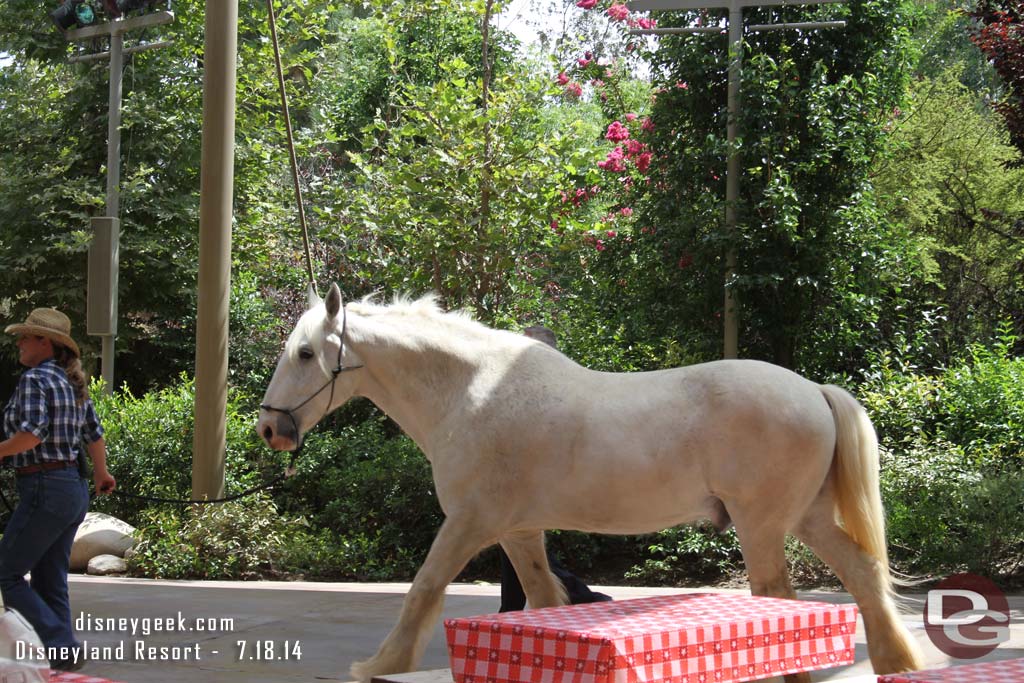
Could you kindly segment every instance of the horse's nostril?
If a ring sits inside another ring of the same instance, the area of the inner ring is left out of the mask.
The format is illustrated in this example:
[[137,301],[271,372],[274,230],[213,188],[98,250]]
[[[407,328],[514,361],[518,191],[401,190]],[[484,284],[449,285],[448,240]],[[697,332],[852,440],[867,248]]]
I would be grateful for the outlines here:
[[263,436],[265,440],[269,442],[273,436],[273,430],[268,424],[263,431]]

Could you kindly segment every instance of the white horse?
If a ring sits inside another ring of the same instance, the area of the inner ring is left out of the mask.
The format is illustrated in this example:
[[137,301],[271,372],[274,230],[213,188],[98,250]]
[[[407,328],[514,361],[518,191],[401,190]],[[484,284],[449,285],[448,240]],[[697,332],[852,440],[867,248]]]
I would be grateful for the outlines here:
[[[722,361],[663,371],[622,374],[589,371],[547,345],[518,334],[490,329],[458,313],[442,313],[431,298],[382,306],[356,302],[345,307],[336,284],[323,303],[316,296],[290,336],[265,395],[257,430],[273,449],[293,451],[320,419],[355,395],[367,397],[394,419],[422,450],[431,464],[438,499],[446,517],[405,599],[398,622],[372,658],[352,666],[352,674],[363,682],[381,674],[411,671],[417,666],[442,609],[445,588],[479,550],[499,542],[513,563],[532,608],[565,604],[565,592],[547,566],[544,529],[569,529],[610,534],[647,533],[708,517],[719,528],[735,524],[753,594],[793,598],[783,547],[787,532],[796,535],[833,569],[858,604],[866,626],[869,654],[876,673],[889,673],[922,668],[916,643],[900,622],[893,602],[879,489],[876,435],[862,407],[841,388],[818,385],[778,366],[752,361]],[[809,681],[807,674],[795,674],[786,681]]]

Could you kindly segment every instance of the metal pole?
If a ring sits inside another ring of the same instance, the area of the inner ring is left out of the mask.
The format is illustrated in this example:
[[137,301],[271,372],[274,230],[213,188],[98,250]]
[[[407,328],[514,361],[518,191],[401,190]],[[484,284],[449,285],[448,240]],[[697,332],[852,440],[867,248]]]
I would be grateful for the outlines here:
[[[107,171],[106,204],[106,217],[119,218],[120,140],[123,59],[123,33],[112,31],[110,36],[109,75]],[[117,286],[118,258],[119,249],[117,243],[119,236],[115,233],[112,237],[111,251],[113,287],[110,296],[113,330],[101,337],[101,371],[104,382],[104,391],[108,396],[112,393],[114,386],[114,365],[118,295]]]
[[727,91],[727,137],[729,154],[727,162],[725,224],[728,243],[726,255],[723,350],[723,357],[727,359],[738,358],[738,309],[736,292],[733,284],[737,266],[737,214],[739,195],[740,157],[735,145],[738,130],[739,96],[743,44],[742,7],[736,3],[730,6],[728,26],[729,56]]
[[121,115],[123,55],[171,44],[167,42],[124,48],[124,34],[128,31],[162,25],[173,21],[174,15],[166,10],[137,17],[115,19],[106,23],[67,31],[63,34],[67,40],[78,42],[109,36],[110,48],[108,52],[71,57],[71,63],[110,59],[108,117],[108,135],[106,216],[92,218],[93,241],[89,249],[87,310],[87,334],[101,338],[101,371],[104,382],[104,392],[109,395],[114,389],[114,361],[118,311],[119,231],[120,125]]
[[210,0],[206,3],[205,28],[203,132],[202,137],[198,304],[197,327],[195,425],[192,489],[193,498],[220,497],[224,489],[225,430],[228,344],[230,269],[235,109],[238,0]]

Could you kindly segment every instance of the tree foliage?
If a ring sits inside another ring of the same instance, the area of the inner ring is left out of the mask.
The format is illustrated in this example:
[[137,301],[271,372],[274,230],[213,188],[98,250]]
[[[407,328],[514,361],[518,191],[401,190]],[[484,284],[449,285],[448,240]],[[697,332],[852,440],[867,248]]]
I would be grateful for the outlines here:
[[1002,98],[993,105],[1006,122],[1012,143],[1022,156],[1013,163],[1017,166],[1024,166],[1024,22],[1024,13],[1019,2],[999,0],[981,0],[971,14],[977,24],[970,37],[990,62],[1001,79],[1005,88]]
[[1020,276],[1024,267],[1024,237],[1018,217],[1024,214],[1024,173],[1007,166],[1017,155],[1000,120],[990,111],[979,107],[976,95],[963,86],[959,68],[913,83],[899,116],[893,120],[889,137],[890,153],[875,165],[874,180],[884,214],[893,225],[902,226],[906,248],[921,263],[914,300],[906,303],[904,334],[915,328],[928,343],[922,345],[922,358],[936,362],[954,356],[965,339],[985,339],[1004,319],[1012,319],[1021,330]]

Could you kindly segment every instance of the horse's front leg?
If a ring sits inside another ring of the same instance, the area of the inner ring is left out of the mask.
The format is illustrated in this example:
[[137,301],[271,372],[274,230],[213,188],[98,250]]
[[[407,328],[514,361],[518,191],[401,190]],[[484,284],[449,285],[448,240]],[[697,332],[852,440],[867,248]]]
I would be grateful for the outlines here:
[[481,528],[471,515],[446,519],[434,540],[424,563],[418,572],[405,598],[398,622],[372,658],[352,665],[351,675],[365,683],[375,676],[410,671],[416,667],[428,643],[433,627],[442,612],[445,588],[455,578],[465,565],[481,548],[494,542],[495,538]]

